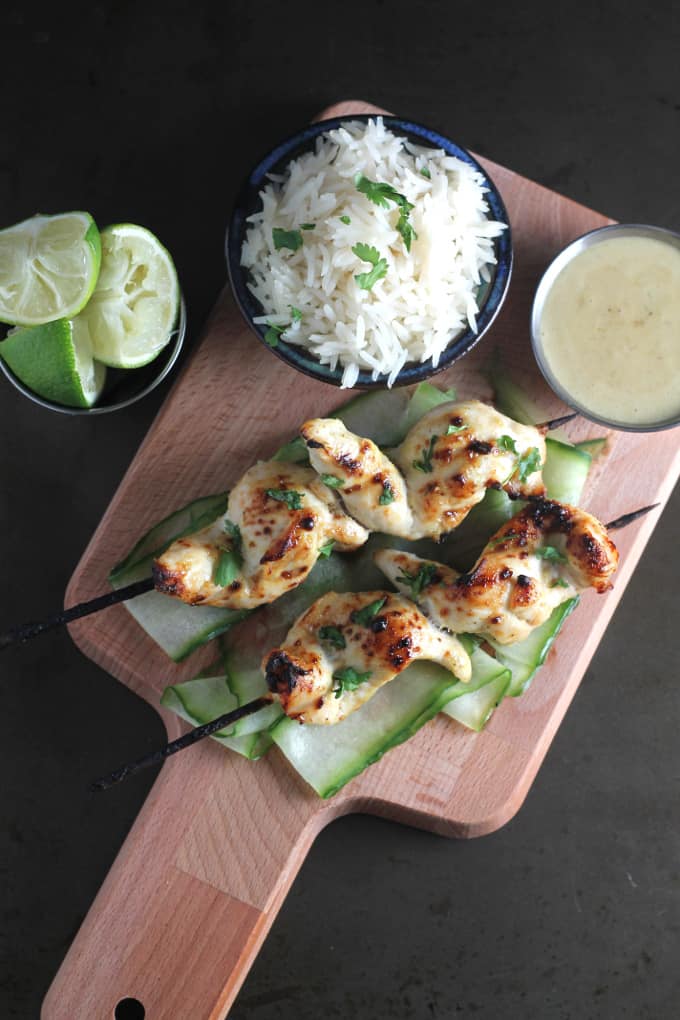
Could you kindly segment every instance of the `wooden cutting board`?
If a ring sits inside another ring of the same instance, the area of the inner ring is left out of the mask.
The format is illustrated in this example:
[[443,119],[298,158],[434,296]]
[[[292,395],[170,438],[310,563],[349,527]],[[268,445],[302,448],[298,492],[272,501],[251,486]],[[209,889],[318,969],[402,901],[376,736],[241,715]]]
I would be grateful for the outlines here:
[[[658,518],[657,511],[616,536],[622,557],[614,591],[603,597],[589,592],[567,623],[537,681],[521,699],[505,701],[482,734],[475,734],[440,716],[325,803],[316,797],[293,772],[275,747],[265,759],[253,764],[208,741],[166,763],[49,991],[43,1007],[43,1020],[110,1020],[120,999],[133,996],[145,1006],[147,1020],[216,1020],[225,1016],[316,834],[332,819],[349,812],[368,812],[450,836],[469,837],[487,834],[507,822],[520,806]],[[154,522],[198,495],[227,489],[255,459],[269,457],[306,417],[324,415],[349,399],[347,393],[300,375],[269,354],[244,325],[227,288],[218,301],[204,335],[146,437],[74,574],[66,595],[67,606],[106,591],[108,570]],[[443,386],[456,385],[460,396],[490,396],[479,370],[497,345],[512,376],[556,414],[565,409],[546,388],[531,356],[528,328],[530,306],[537,280],[554,253],[575,236],[612,221],[482,158],[505,201],[514,231],[515,269],[505,307],[489,333],[471,354],[435,380]],[[171,739],[183,730],[178,719],[158,707],[164,686],[192,677],[209,657],[201,651],[181,666],[172,665],[121,606],[73,624],[72,635],[84,653],[155,706],[162,713]],[[583,503],[604,521],[655,500],[665,504],[679,471],[676,433],[610,435],[607,456],[596,462]],[[325,110],[320,119],[350,113],[383,112],[363,102],[345,102]],[[570,430],[572,438],[593,437],[606,431],[581,421]]]

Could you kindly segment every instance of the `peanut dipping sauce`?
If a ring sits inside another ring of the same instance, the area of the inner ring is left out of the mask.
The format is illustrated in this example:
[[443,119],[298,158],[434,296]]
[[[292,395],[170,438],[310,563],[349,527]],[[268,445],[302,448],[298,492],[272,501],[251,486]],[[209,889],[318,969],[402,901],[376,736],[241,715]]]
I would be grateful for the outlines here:
[[545,299],[536,333],[545,365],[559,387],[585,412],[622,426],[653,427],[680,416],[680,250],[665,241],[643,236],[613,236],[583,249],[559,272]]

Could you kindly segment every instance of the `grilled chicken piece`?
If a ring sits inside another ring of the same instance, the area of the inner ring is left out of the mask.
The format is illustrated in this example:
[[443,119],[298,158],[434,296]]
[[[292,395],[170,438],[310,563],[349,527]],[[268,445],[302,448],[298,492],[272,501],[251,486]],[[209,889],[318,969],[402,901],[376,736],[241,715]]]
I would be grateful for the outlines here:
[[413,516],[408,504],[406,486],[403,476],[395,466],[371,440],[359,437],[348,430],[339,419],[311,419],[301,427],[300,432],[307,445],[312,467],[335,488],[348,512],[370,530],[409,537],[414,527]]
[[[200,531],[177,540],[153,564],[153,576],[157,590],[176,597],[187,603],[246,609],[273,601],[301,583],[314,565],[321,549],[327,542],[334,542],[337,551],[348,551],[363,545],[369,533],[345,513],[333,491],[323,485],[314,471],[304,466],[267,461],[258,463],[248,470],[230,493],[226,515]],[[236,553],[236,569],[234,579],[223,587],[214,582],[215,571],[224,553],[230,550]]]
[[459,640],[434,626],[412,602],[396,594],[383,591],[341,594],[330,592],[318,599],[293,625],[281,647],[272,650],[262,662],[268,686],[280,702],[286,714],[304,723],[331,724],[339,722],[372,697],[378,689],[416,660],[424,659],[439,663],[463,682],[469,681],[471,674],[470,659]]
[[409,554],[386,549],[375,552],[375,562],[400,591],[414,599],[427,615],[439,625],[455,633],[483,632],[503,645],[520,641],[549,617],[556,606],[589,587],[601,593],[609,589],[618,563],[618,553],[602,524],[585,511],[553,501],[536,500],[505,524],[488,543],[472,570],[462,575],[443,565],[423,560]]
[[404,537],[418,538],[428,536],[438,539],[458,526],[473,507],[482,500],[488,488],[504,489],[511,497],[525,499],[546,493],[540,472],[546,457],[545,439],[537,428],[519,424],[483,402],[472,400],[442,404],[430,411],[411,429],[403,443],[390,453],[406,480],[409,503],[416,522],[415,530]]

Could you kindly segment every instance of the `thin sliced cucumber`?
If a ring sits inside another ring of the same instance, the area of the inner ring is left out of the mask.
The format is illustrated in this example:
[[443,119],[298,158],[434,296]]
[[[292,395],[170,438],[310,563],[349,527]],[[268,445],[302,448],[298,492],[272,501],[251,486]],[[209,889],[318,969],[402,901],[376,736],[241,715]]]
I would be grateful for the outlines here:
[[517,384],[513,381],[502,364],[500,355],[496,352],[486,373],[494,391],[494,403],[497,409],[517,422],[527,425],[532,425],[549,419],[550,415],[546,405],[532,398]]
[[546,443],[547,453],[546,462],[543,469],[543,478],[549,498],[572,505],[578,505],[592,462],[590,454],[584,450],[558,441],[552,438],[547,438]]
[[608,437],[602,437],[583,441],[582,441],[575,444],[576,449],[583,451],[589,454],[593,460],[595,459],[605,452],[608,444]]
[[509,668],[477,646],[471,654],[472,670],[471,681],[459,695],[451,700],[443,709],[444,713],[471,729],[478,731],[482,729],[495,708],[503,698],[511,683],[511,673]]
[[[193,607],[153,590],[126,601],[125,607],[145,631],[166,653],[174,662],[181,662],[202,645],[223,633],[235,623],[243,619],[249,611],[201,606]],[[153,557],[149,557],[110,578],[113,587],[117,589],[150,576]]]
[[506,666],[511,670],[512,678],[507,694],[514,697],[521,695],[528,687],[538,669],[544,662],[551,647],[565,620],[579,603],[577,596],[566,601],[557,607],[546,622],[537,628],[524,640],[512,645],[501,645],[490,638],[486,638],[495,650],[498,662]]
[[[442,549],[446,562],[460,570],[467,570],[473,565],[489,538],[525,505],[520,502],[511,500],[504,491],[488,489],[482,501],[468,515],[462,523],[443,544]],[[442,551],[436,558],[442,561]]]
[[389,750],[408,739],[437,713],[450,700],[457,683],[447,671],[431,663],[419,662],[414,664],[383,688],[358,711],[334,726],[301,725],[286,716],[271,729],[271,737],[301,777],[323,798],[328,798]]
[[131,568],[143,560],[153,558],[163,552],[171,542],[184,535],[189,534],[206,526],[226,511],[228,497],[228,493],[220,493],[195,500],[166,517],[152,528],[138,541],[129,554],[112,569],[109,579],[115,588],[123,585],[115,583],[119,575],[127,575]]
[[[228,699],[229,695],[219,691],[220,681],[224,683],[225,677],[200,677],[166,688],[161,698],[161,703],[194,726],[200,726],[230,709],[221,707]],[[266,753],[272,742],[268,732],[256,732],[239,736],[226,735],[223,730],[212,737],[223,746],[240,754],[247,758],[254,760]],[[210,708],[210,695],[215,697],[214,709]],[[200,706],[201,710],[198,714],[193,710]]]

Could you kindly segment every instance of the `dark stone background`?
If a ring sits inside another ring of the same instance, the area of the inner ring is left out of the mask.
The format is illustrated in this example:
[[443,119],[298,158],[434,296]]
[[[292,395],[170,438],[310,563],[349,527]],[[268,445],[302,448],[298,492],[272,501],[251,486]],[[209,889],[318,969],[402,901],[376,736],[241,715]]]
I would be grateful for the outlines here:
[[[102,225],[119,219],[143,222],[159,234],[176,258],[188,306],[193,343],[225,278],[222,250],[225,223],[236,184],[255,157],[331,101],[359,96],[438,128],[468,147],[614,217],[680,228],[680,155],[679,18],[672,2],[636,3],[348,3],[54,4],[42,15],[34,5],[4,3],[0,16],[3,61],[0,128],[0,223],[5,226],[37,211],[88,208]],[[332,1017],[386,1018],[644,1018],[666,1020],[679,1016],[678,935],[680,920],[680,773],[678,663],[676,493],[641,563],[521,812],[503,831],[476,842],[455,842],[362,816],[336,822],[316,842],[231,1013],[235,1020]],[[80,655],[63,631],[2,654],[3,882],[0,1017],[32,1018],[154,779],[148,774],[96,799],[85,791],[92,776],[163,741],[164,731],[156,713]],[[2,627],[58,608],[67,580],[166,392],[160,392],[126,413],[92,420],[69,419],[37,409],[0,380]]]

